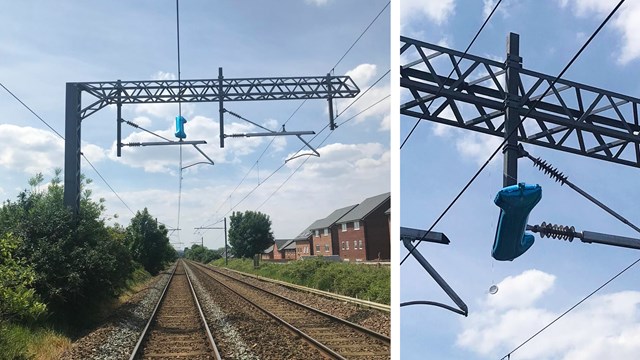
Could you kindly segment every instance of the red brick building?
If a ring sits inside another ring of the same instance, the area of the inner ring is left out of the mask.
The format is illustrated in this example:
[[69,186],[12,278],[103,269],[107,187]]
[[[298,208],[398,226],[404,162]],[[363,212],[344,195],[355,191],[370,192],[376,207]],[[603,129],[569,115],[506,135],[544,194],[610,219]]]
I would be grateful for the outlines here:
[[295,244],[294,239],[276,239],[273,245],[264,250],[261,256],[261,260],[272,260],[277,261],[292,260],[296,260],[296,248]]
[[336,247],[341,258],[350,261],[390,260],[390,240],[389,217],[385,212],[390,208],[390,193],[386,193],[365,199],[362,203],[353,208],[338,219],[333,226],[336,233],[337,242]]
[[319,256],[339,255],[339,251],[338,232],[334,224],[358,205],[351,205],[346,207],[338,209],[325,218],[318,220],[312,224],[309,228],[312,234],[312,240],[314,255]]
[[312,232],[307,228],[297,236],[294,239],[296,250],[296,259],[300,259],[304,256],[314,256],[314,251],[312,241]]

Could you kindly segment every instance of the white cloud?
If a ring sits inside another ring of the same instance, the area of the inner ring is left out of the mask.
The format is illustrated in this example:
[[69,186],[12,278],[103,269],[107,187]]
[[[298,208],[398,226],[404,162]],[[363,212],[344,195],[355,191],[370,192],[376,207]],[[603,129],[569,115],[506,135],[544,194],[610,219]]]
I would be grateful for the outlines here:
[[422,22],[426,21],[423,17],[425,16],[439,25],[445,22],[447,17],[453,15],[455,8],[455,0],[426,1],[422,0],[404,0],[400,2],[401,18],[401,23],[406,23],[410,20],[419,20]]
[[[624,4],[619,10],[612,23],[614,29],[621,33],[623,42],[616,60],[621,64],[625,64],[640,57],[640,22],[636,20],[640,17],[640,1],[631,1]],[[618,2],[613,0],[560,0],[559,5],[564,8],[570,5],[574,8],[577,16],[582,17],[586,17],[594,14],[603,18],[610,13]]]
[[100,147],[96,145],[83,142],[81,149],[82,153],[93,163],[96,163],[104,159],[107,155],[105,150]]
[[350,76],[358,86],[361,92],[355,99],[347,99],[337,100],[334,111],[338,114],[344,110],[349,104],[353,103],[346,112],[340,115],[339,123],[344,121],[361,112],[363,113],[354,118],[352,122],[354,124],[361,123],[369,119],[375,119],[380,121],[380,127],[384,128],[384,117],[389,116],[389,98],[374,106],[372,105],[390,94],[390,87],[388,81],[386,84],[384,79],[379,82],[365,94],[364,91],[372,85],[374,81],[378,79],[378,73],[376,64],[365,64],[359,65],[353,69],[348,71],[345,75]]
[[63,167],[64,151],[64,142],[56,135],[50,131],[26,126],[25,127],[9,124],[0,124],[0,167],[29,174],[34,174],[40,172],[47,174],[52,174],[54,169]]
[[305,0],[306,3],[311,4],[317,6],[323,6],[327,4],[328,4],[329,0]]
[[[256,147],[264,142],[263,138],[226,138],[225,143],[225,148],[219,148],[219,122],[203,116],[195,116],[185,124],[185,131],[188,136],[187,140],[206,140],[207,144],[197,146],[217,163],[230,162],[238,162],[238,157],[247,155],[255,151]],[[156,172],[175,173],[177,169],[177,163],[179,159],[179,151],[178,146],[132,147],[123,147],[121,159],[116,157],[115,141],[109,152],[109,157],[131,167],[142,168],[148,172]],[[251,132],[256,131],[256,127],[250,124],[233,122],[225,124],[225,132],[229,134]],[[200,161],[206,161],[200,153],[191,146],[183,146],[183,164],[186,165]],[[125,143],[131,143],[155,141],[160,140],[152,135],[141,131],[131,133],[121,141]],[[152,130],[157,134],[175,141],[173,126],[160,130]]]
[[[593,360],[606,358],[625,359],[636,359],[640,349],[640,291],[624,291],[616,293],[596,295],[575,309],[513,354],[519,359],[534,359]],[[544,308],[544,296],[554,289],[555,276],[538,270],[528,270],[516,276],[508,277],[498,284],[500,289],[496,295],[488,295],[481,301],[479,309],[471,312],[469,318],[463,321],[463,330],[457,338],[457,345],[488,358],[498,358],[514,348],[556,318],[561,312]]]

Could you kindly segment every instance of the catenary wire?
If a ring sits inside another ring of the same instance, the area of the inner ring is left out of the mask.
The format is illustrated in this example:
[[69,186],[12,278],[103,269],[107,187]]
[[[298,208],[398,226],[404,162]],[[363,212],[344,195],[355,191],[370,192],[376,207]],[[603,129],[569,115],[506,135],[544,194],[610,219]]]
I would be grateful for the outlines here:
[[[234,205],[230,205],[230,209],[222,216],[224,217],[230,213],[253,193],[264,183],[284,167],[287,163],[283,163],[266,177],[262,182],[254,187],[240,200]],[[354,104],[361,99],[363,94],[365,94],[376,85],[391,72],[388,70],[367,88],[360,96],[355,99],[338,114],[335,119],[337,119],[342,115]],[[358,116],[381,102],[391,95],[388,95],[377,101],[368,107],[338,125],[343,125],[352,120]],[[327,124],[310,139],[309,143],[325,131],[330,126]],[[296,173],[300,166],[289,176],[289,178],[284,182],[286,183],[291,176]],[[325,142],[328,137],[327,135],[321,144]],[[274,192],[268,197],[271,197],[276,193]],[[300,152],[304,147],[297,151]],[[307,161],[307,157],[303,163]],[[283,184],[279,187],[281,188]],[[261,207],[264,203],[260,205]]]
[[[0,86],[4,89],[22,105],[37,118],[61,139],[65,142],[65,138],[41,117],[16,95],[7,88],[4,84],[0,83]],[[82,152],[81,155],[93,169],[96,173],[120,201],[134,216],[135,213],[113,188],[109,183]]]
[[[331,71],[334,71],[335,69],[340,63],[349,53],[377,20],[380,16],[390,5],[390,1],[385,4],[385,5],[352,44],[345,52],[336,63],[332,68]],[[275,140],[275,138],[271,138],[270,142],[267,145],[256,161],[252,166],[245,174],[242,179],[234,189],[229,196],[226,197],[224,201],[222,201],[215,212],[216,214],[223,207],[227,200],[230,200],[233,195],[242,184],[249,174],[254,168],[262,158]],[[294,111],[289,117],[282,125],[286,125],[307,101],[309,99],[305,99]]]
[[[471,41],[458,61],[449,74],[446,81],[442,83],[438,89],[434,97],[431,101],[427,106],[425,112],[429,109],[437,97],[443,89],[446,83],[451,77],[455,70],[474,43],[500,4],[502,0],[499,0],[495,5],[490,13]],[[405,144],[409,139],[421,121],[423,117],[417,119],[414,125],[406,137],[401,144],[400,149],[402,149]]]
[[626,0],[621,0],[602,22],[559,74],[555,78],[540,98],[537,99],[514,128],[494,151],[487,160],[473,176],[456,196],[453,200],[439,216],[436,220],[419,240],[414,245],[411,249],[405,256],[400,263],[401,266],[417,247],[439,222],[476,179],[480,174],[503,147],[511,136],[513,136],[520,126],[538,104],[553,87],[556,83],[582,53],[595,37],[613,16],[625,1]]
[[589,298],[621,275],[639,262],[640,262],[640,258],[639,258],[619,272],[600,286],[579,301],[574,305],[557,317],[523,342],[503,357],[500,360],[509,359],[512,354],[530,341],[551,326],[567,314],[580,305]]

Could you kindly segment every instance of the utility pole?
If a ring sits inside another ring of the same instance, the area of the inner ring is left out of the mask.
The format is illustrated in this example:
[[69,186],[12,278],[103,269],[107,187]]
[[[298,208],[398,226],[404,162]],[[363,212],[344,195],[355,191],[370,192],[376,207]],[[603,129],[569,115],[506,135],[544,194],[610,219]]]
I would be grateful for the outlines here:
[[224,230],[225,244],[225,265],[229,264],[228,263],[228,258],[227,254],[228,250],[227,243],[227,227],[226,216],[224,219],[223,217],[224,227],[197,227],[193,229],[196,230]]

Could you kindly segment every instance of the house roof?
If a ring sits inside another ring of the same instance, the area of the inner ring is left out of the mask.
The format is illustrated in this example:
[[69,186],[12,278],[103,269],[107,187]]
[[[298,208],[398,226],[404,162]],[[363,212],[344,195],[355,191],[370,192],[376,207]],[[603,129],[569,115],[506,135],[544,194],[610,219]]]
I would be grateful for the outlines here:
[[284,244],[282,248],[279,249],[282,250],[295,250],[296,248],[295,239],[291,239],[286,241],[288,242]]
[[344,216],[359,205],[351,205],[346,207],[338,209],[334,211],[328,216],[324,219],[318,220],[311,225],[309,229],[311,230],[327,228],[334,224]]
[[273,252],[273,250],[274,246],[272,245],[270,246],[266,249],[262,252],[266,254]]
[[388,215],[391,214],[391,209],[390,208],[386,210],[385,213],[386,214]]
[[278,250],[283,250],[283,247],[291,240],[283,239],[276,239],[275,242],[275,244]]
[[342,223],[361,220],[363,219],[373,211],[382,205],[386,200],[390,198],[390,192],[381,194],[365,199],[362,203],[358,205],[351,211],[337,221],[338,223]]
[[312,234],[311,230],[310,232],[310,227],[308,227],[304,230],[293,239],[296,240],[307,240]]

